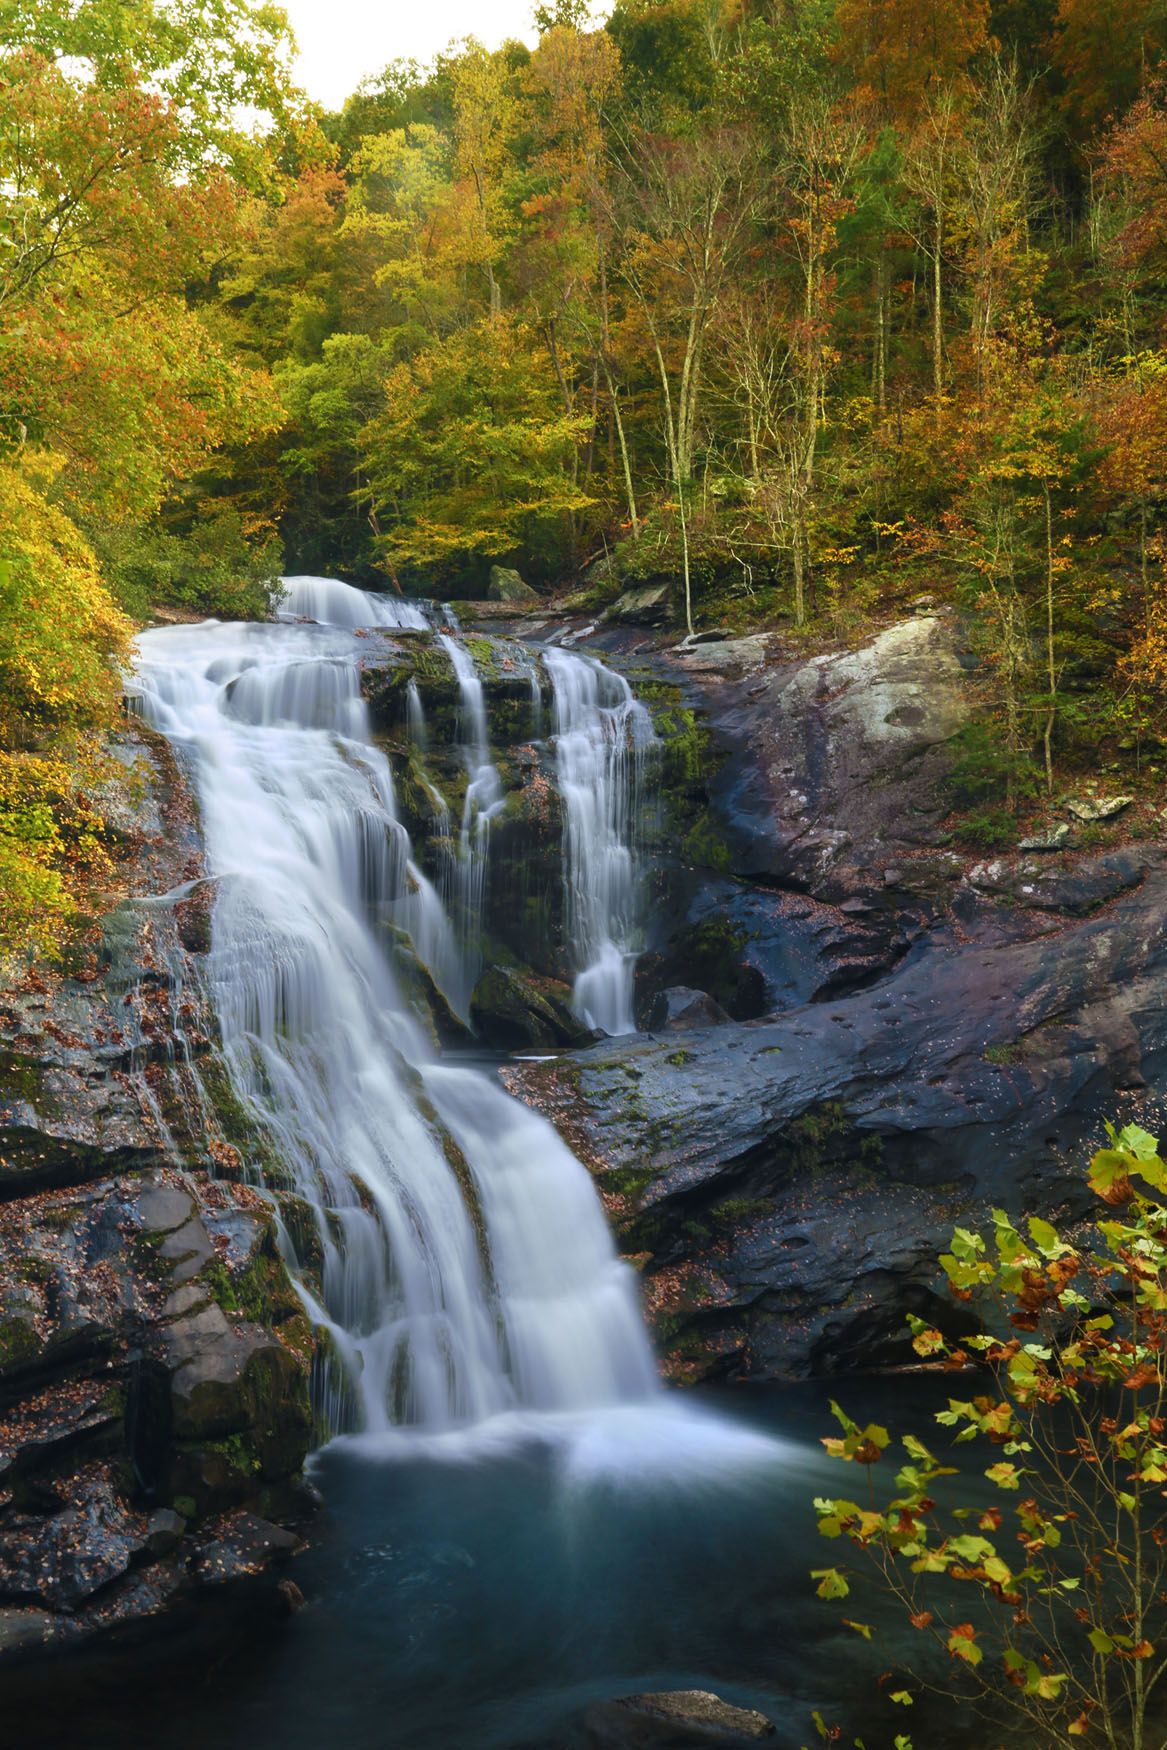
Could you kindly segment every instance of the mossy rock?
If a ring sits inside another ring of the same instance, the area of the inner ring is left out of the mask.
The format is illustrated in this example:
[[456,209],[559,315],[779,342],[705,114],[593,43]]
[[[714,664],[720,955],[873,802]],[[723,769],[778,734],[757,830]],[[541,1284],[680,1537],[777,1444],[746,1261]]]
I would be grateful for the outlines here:
[[495,564],[491,566],[487,597],[489,601],[510,603],[524,607],[536,607],[541,605],[541,598],[536,590],[526,583],[517,570]]
[[580,1045],[591,1041],[592,1032],[571,1013],[567,986],[509,967],[493,966],[481,975],[471,998],[470,1015],[475,1032],[483,1042],[503,1050]]

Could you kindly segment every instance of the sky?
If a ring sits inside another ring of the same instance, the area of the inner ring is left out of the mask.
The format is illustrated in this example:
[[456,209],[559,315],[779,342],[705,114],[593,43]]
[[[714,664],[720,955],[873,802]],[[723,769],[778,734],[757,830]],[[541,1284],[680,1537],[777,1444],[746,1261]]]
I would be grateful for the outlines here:
[[533,45],[536,36],[530,23],[536,0],[282,0],[300,48],[296,74],[309,95],[329,108],[338,108],[364,76],[378,73],[391,59],[412,58],[424,63],[452,40],[473,34],[493,48],[509,37],[519,37]]

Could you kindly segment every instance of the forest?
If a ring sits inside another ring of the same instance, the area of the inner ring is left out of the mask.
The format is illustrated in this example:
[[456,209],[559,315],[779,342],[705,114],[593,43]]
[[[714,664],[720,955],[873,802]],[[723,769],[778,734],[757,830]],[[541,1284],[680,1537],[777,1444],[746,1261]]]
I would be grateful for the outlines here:
[[0,930],[6,948],[53,947],[111,875],[108,795],[118,780],[100,740],[120,709],[119,667],[135,628],[152,618],[252,618],[270,605],[281,572],[325,572],[407,595],[480,598],[492,562],[515,564],[538,590],[593,608],[637,584],[667,584],[676,627],[778,628],[810,649],[848,642],[928,596],[963,615],[981,708],[964,735],[952,785],[966,843],[986,849],[1015,842],[1024,812],[1074,772],[1103,770],[1127,787],[1155,783],[1167,741],[1167,356],[1163,272],[1167,238],[1167,19],[1153,0],[624,0],[598,28],[581,0],[537,8],[538,46],[455,43],[429,67],[394,62],[330,115],[296,91],[283,15],[251,0],[4,0],[0,41]]

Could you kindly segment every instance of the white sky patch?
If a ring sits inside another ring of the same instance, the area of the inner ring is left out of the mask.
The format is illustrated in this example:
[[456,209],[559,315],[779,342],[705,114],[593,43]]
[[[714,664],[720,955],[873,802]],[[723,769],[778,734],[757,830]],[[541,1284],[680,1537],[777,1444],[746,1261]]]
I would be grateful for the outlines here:
[[363,78],[379,73],[389,61],[400,58],[427,62],[451,42],[473,34],[492,49],[508,38],[520,38],[533,46],[538,37],[531,23],[535,0],[282,0],[300,49],[295,73],[309,95],[330,109],[338,109]]

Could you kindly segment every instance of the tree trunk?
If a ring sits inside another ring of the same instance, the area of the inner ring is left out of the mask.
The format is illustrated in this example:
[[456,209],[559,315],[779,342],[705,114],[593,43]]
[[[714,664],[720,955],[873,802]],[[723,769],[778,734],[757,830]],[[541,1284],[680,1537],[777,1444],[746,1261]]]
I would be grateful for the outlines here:
[[796,628],[803,628],[806,620],[806,598],[805,567],[802,518],[800,512],[796,510],[793,526],[794,618]]
[[881,416],[886,412],[886,372],[888,341],[888,296],[886,252],[880,248],[876,264],[876,301],[877,319],[874,364],[873,369],[875,402]]
[[1043,486],[1046,540],[1046,646],[1048,693],[1048,703],[1043,735],[1044,760],[1047,794],[1053,794],[1053,778],[1052,739],[1056,719],[1057,701],[1057,680],[1055,666],[1054,633],[1054,563],[1051,498],[1049,485],[1046,481]]
[[654,349],[661,381],[664,406],[666,440],[673,481],[677,496],[682,545],[684,600],[687,632],[692,637],[694,630],[692,612],[687,514],[684,495],[685,481],[681,472],[679,451],[667,368],[659,340],[654,332]]
[[941,208],[937,205],[932,259],[933,273],[932,318],[933,384],[934,393],[937,398],[941,395],[943,386],[943,343],[942,267],[943,224]]
[[619,406],[618,393],[606,357],[602,357],[601,362],[609,392],[615,429],[620,451],[627,501],[634,540],[639,540],[640,530],[631,465],[625,430]]

